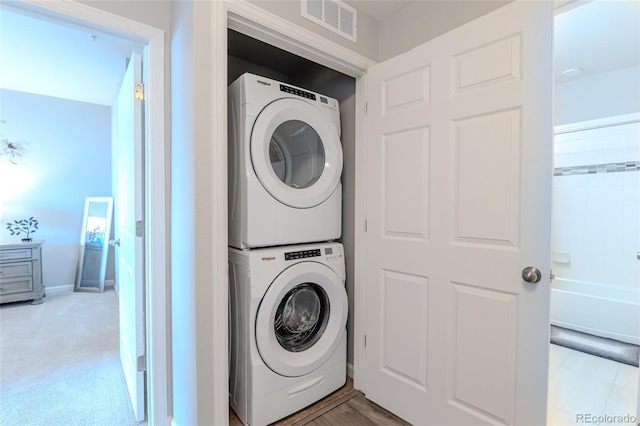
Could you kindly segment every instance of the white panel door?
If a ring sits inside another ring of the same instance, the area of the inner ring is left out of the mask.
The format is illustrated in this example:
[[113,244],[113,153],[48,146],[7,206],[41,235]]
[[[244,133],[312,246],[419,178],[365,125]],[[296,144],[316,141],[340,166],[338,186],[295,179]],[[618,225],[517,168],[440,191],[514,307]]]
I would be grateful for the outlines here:
[[117,282],[119,298],[120,356],[128,389],[137,421],[145,419],[144,379],[145,365],[145,318],[144,313],[143,238],[136,236],[136,221],[143,220],[143,203],[142,114],[142,101],[136,100],[134,94],[136,84],[142,81],[141,66],[141,54],[133,53],[130,60],[112,113],[113,121],[112,135],[114,159],[114,185],[116,237],[120,244],[116,246]]
[[[479,424],[544,425],[546,413],[550,244],[550,194],[552,170],[552,2],[516,2],[372,68],[368,72],[367,159],[366,397],[416,425],[462,425]],[[543,279],[536,284],[523,281],[522,270],[529,265],[539,268]]]

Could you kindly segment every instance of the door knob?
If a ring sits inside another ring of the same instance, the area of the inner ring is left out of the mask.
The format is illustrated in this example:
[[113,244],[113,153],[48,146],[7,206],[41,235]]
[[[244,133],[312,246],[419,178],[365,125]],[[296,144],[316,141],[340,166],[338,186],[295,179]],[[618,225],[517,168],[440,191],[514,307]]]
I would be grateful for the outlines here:
[[537,283],[541,280],[542,276],[541,271],[537,268],[533,267],[529,266],[531,267],[527,267],[522,270],[522,279],[527,282],[532,283]]
[[119,248],[120,244],[120,239],[118,238],[119,239],[111,240],[109,241],[109,245],[112,246],[118,246]]

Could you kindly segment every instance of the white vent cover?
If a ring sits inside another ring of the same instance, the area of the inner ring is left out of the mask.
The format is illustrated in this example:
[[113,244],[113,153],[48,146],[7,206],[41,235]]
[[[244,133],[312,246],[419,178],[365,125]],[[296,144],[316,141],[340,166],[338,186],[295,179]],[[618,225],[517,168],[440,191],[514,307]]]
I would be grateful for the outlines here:
[[301,0],[301,13],[302,17],[306,18],[354,42],[357,42],[357,10],[339,0]]

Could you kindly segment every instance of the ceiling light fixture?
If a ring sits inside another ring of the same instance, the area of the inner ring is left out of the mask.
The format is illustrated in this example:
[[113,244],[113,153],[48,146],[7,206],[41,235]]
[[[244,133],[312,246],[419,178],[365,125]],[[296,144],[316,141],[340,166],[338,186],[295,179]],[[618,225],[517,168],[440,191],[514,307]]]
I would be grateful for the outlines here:
[[575,77],[580,75],[585,71],[581,68],[570,68],[572,69],[568,69],[562,72],[562,75],[566,77]]

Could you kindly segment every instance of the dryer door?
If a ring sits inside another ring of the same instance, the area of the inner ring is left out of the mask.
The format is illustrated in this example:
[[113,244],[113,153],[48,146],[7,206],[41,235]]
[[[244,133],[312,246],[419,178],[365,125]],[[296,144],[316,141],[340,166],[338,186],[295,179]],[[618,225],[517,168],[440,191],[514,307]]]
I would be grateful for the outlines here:
[[303,100],[286,98],[274,101],[263,109],[256,119],[251,136],[251,156],[253,167],[260,182],[271,195],[282,203],[295,208],[310,208],[322,203],[333,193],[340,181],[343,160],[341,142],[335,126],[320,110]]
[[347,295],[344,284],[333,270],[323,264],[308,261],[296,264],[288,268],[277,277],[265,293],[258,309],[255,327],[256,340],[259,353],[266,365],[276,373],[284,376],[295,377],[311,373],[326,362],[336,349],[345,331],[348,309]]

